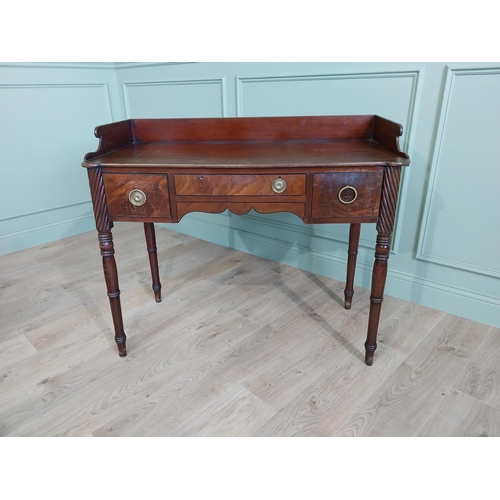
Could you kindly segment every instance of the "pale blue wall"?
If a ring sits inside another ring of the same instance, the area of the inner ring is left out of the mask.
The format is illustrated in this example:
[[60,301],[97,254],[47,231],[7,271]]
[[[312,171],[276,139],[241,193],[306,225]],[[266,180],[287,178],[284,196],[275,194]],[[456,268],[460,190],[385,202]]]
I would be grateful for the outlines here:
[[[500,165],[494,156],[500,135],[500,63],[481,64],[455,63],[203,63],[195,64],[66,65],[61,67],[0,66],[0,179],[3,195],[0,199],[1,252],[9,252],[94,228],[85,173],[79,166],[85,152],[96,149],[93,126],[127,117],[177,117],[336,114],[379,114],[403,124],[404,132],[400,145],[411,155],[412,164],[404,173],[386,291],[392,295],[500,327]],[[254,213],[245,216],[190,214],[173,228],[208,240],[343,280],[345,272],[347,225],[305,225],[291,214],[261,215]],[[357,284],[369,288],[375,235],[374,226],[364,226],[358,260]]]
[[32,65],[28,64],[10,65],[0,65],[0,254],[7,253],[93,229],[94,225],[87,178],[85,170],[79,166],[86,151],[96,150],[98,141],[93,134],[95,125],[123,118],[124,111],[119,98],[114,65]]

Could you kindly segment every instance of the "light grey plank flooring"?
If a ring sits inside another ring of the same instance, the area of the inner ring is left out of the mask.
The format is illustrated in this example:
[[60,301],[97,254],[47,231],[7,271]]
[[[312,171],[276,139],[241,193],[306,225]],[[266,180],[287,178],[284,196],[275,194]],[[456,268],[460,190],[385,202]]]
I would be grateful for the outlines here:
[[363,361],[370,292],[357,287],[351,311],[342,308],[344,283],[192,238],[157,226],[157,242],[164,301],[155,303],[151,289],[149,266],[141,224],[117,224],[114,235],[125,327],[128,338],[128,357],[119,359],[113,338],[112,325],[95,231],[0,257],[0,436],[500,436],[500,330],[388,296],[383,305],[375,363],[368,368]]

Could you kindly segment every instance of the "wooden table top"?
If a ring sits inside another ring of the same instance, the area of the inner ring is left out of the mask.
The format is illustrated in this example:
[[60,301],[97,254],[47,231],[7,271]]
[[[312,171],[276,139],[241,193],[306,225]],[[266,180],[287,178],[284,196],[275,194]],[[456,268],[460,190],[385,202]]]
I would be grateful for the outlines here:
[[197,167],[202,166],[215,168],[278,167],[276,166],[308,167],[377,166],[402,166],[408,163],[406,159],[390,151],[372,140],[363,141],[337,141],[331,142],[321,141],[213,142],[132,144],[90,161],[88,166],[115,166],[119,167],[134,166],[154,166]]

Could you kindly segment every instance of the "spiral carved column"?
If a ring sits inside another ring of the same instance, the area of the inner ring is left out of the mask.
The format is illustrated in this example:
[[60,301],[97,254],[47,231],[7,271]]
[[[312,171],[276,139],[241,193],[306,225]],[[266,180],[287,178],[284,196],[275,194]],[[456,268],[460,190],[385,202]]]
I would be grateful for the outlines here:
[[115,252],[111,230],[113,226],[108,214],[104,186],[102,178],[102,172],[100,168],[90,168],[88,171],[92,200],[94,211],[100,251],[103,261],[103,269],[112,315],[115,333],[115,341],[117,345],[120,357],[126,357],[126,336],[124,331],[120,298],[120,294],[116,262],[114,256]]
[[375,351],[377,347],[377,336],[379,321],[385,286],[392,235],[394,224],[401,169],[400,167],[387,167],[385,172],[383,181],[381,202],[377,227],[378,236],[376,241],[375,260],[372,275],[372,283],[370,299],[370,310],[369,314],[367,338],[365,344],[365,362],[368,366],[372,365]]

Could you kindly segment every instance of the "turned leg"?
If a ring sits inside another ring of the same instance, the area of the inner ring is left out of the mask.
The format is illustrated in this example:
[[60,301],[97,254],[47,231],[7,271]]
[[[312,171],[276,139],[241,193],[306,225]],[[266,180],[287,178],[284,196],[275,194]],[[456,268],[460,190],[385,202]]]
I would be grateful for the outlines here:
[[350,224],[347,270],[346,286],[344,291],[345,299],[345,309],[351,309],[352,299],[354,293],[354,285],[355,267],[357,258],[361,224],[357,223]]
[[387,264],[390,250],[391,234],[378,234],[375,255],[375,260],[372,275],[372,284],[370,300],[370,307],[368,325],[367,338],[365,344],[366,353],[365,356],[365,363],[370,367],[373,363],[373,359],[375,351],[377,347],[377,337],[379,321],[387,273]]
[[377,235],[375,254],[375,260],[372,275],[372,285],[371,290],[367,337],[365,344],[365,363],[370,367],[373,363],[373,359],[375,351],[377,347],[377,335],[386,279],[392,232],[394,224],[401,169],[400,167],[389,167],[385,170],[382,188],[379,216],[377,224]]
[[156,241],[154,223],[144,223],[144,229],[146,241],[150,264],[152,279],[152,288],[154,292],[156,302],[161,302],[161,285],[159,275]]
[[126,348],[126,336],[124,331],[121,307],[120,296],[116,263],[114,256],[114,247],[111,230],[110,229],[98,233],[99,244],[103,261],[103,266],[104,274],[110,305],[115,333],[115,341],[117,345],[120,357],[124,357],[127,355]]

